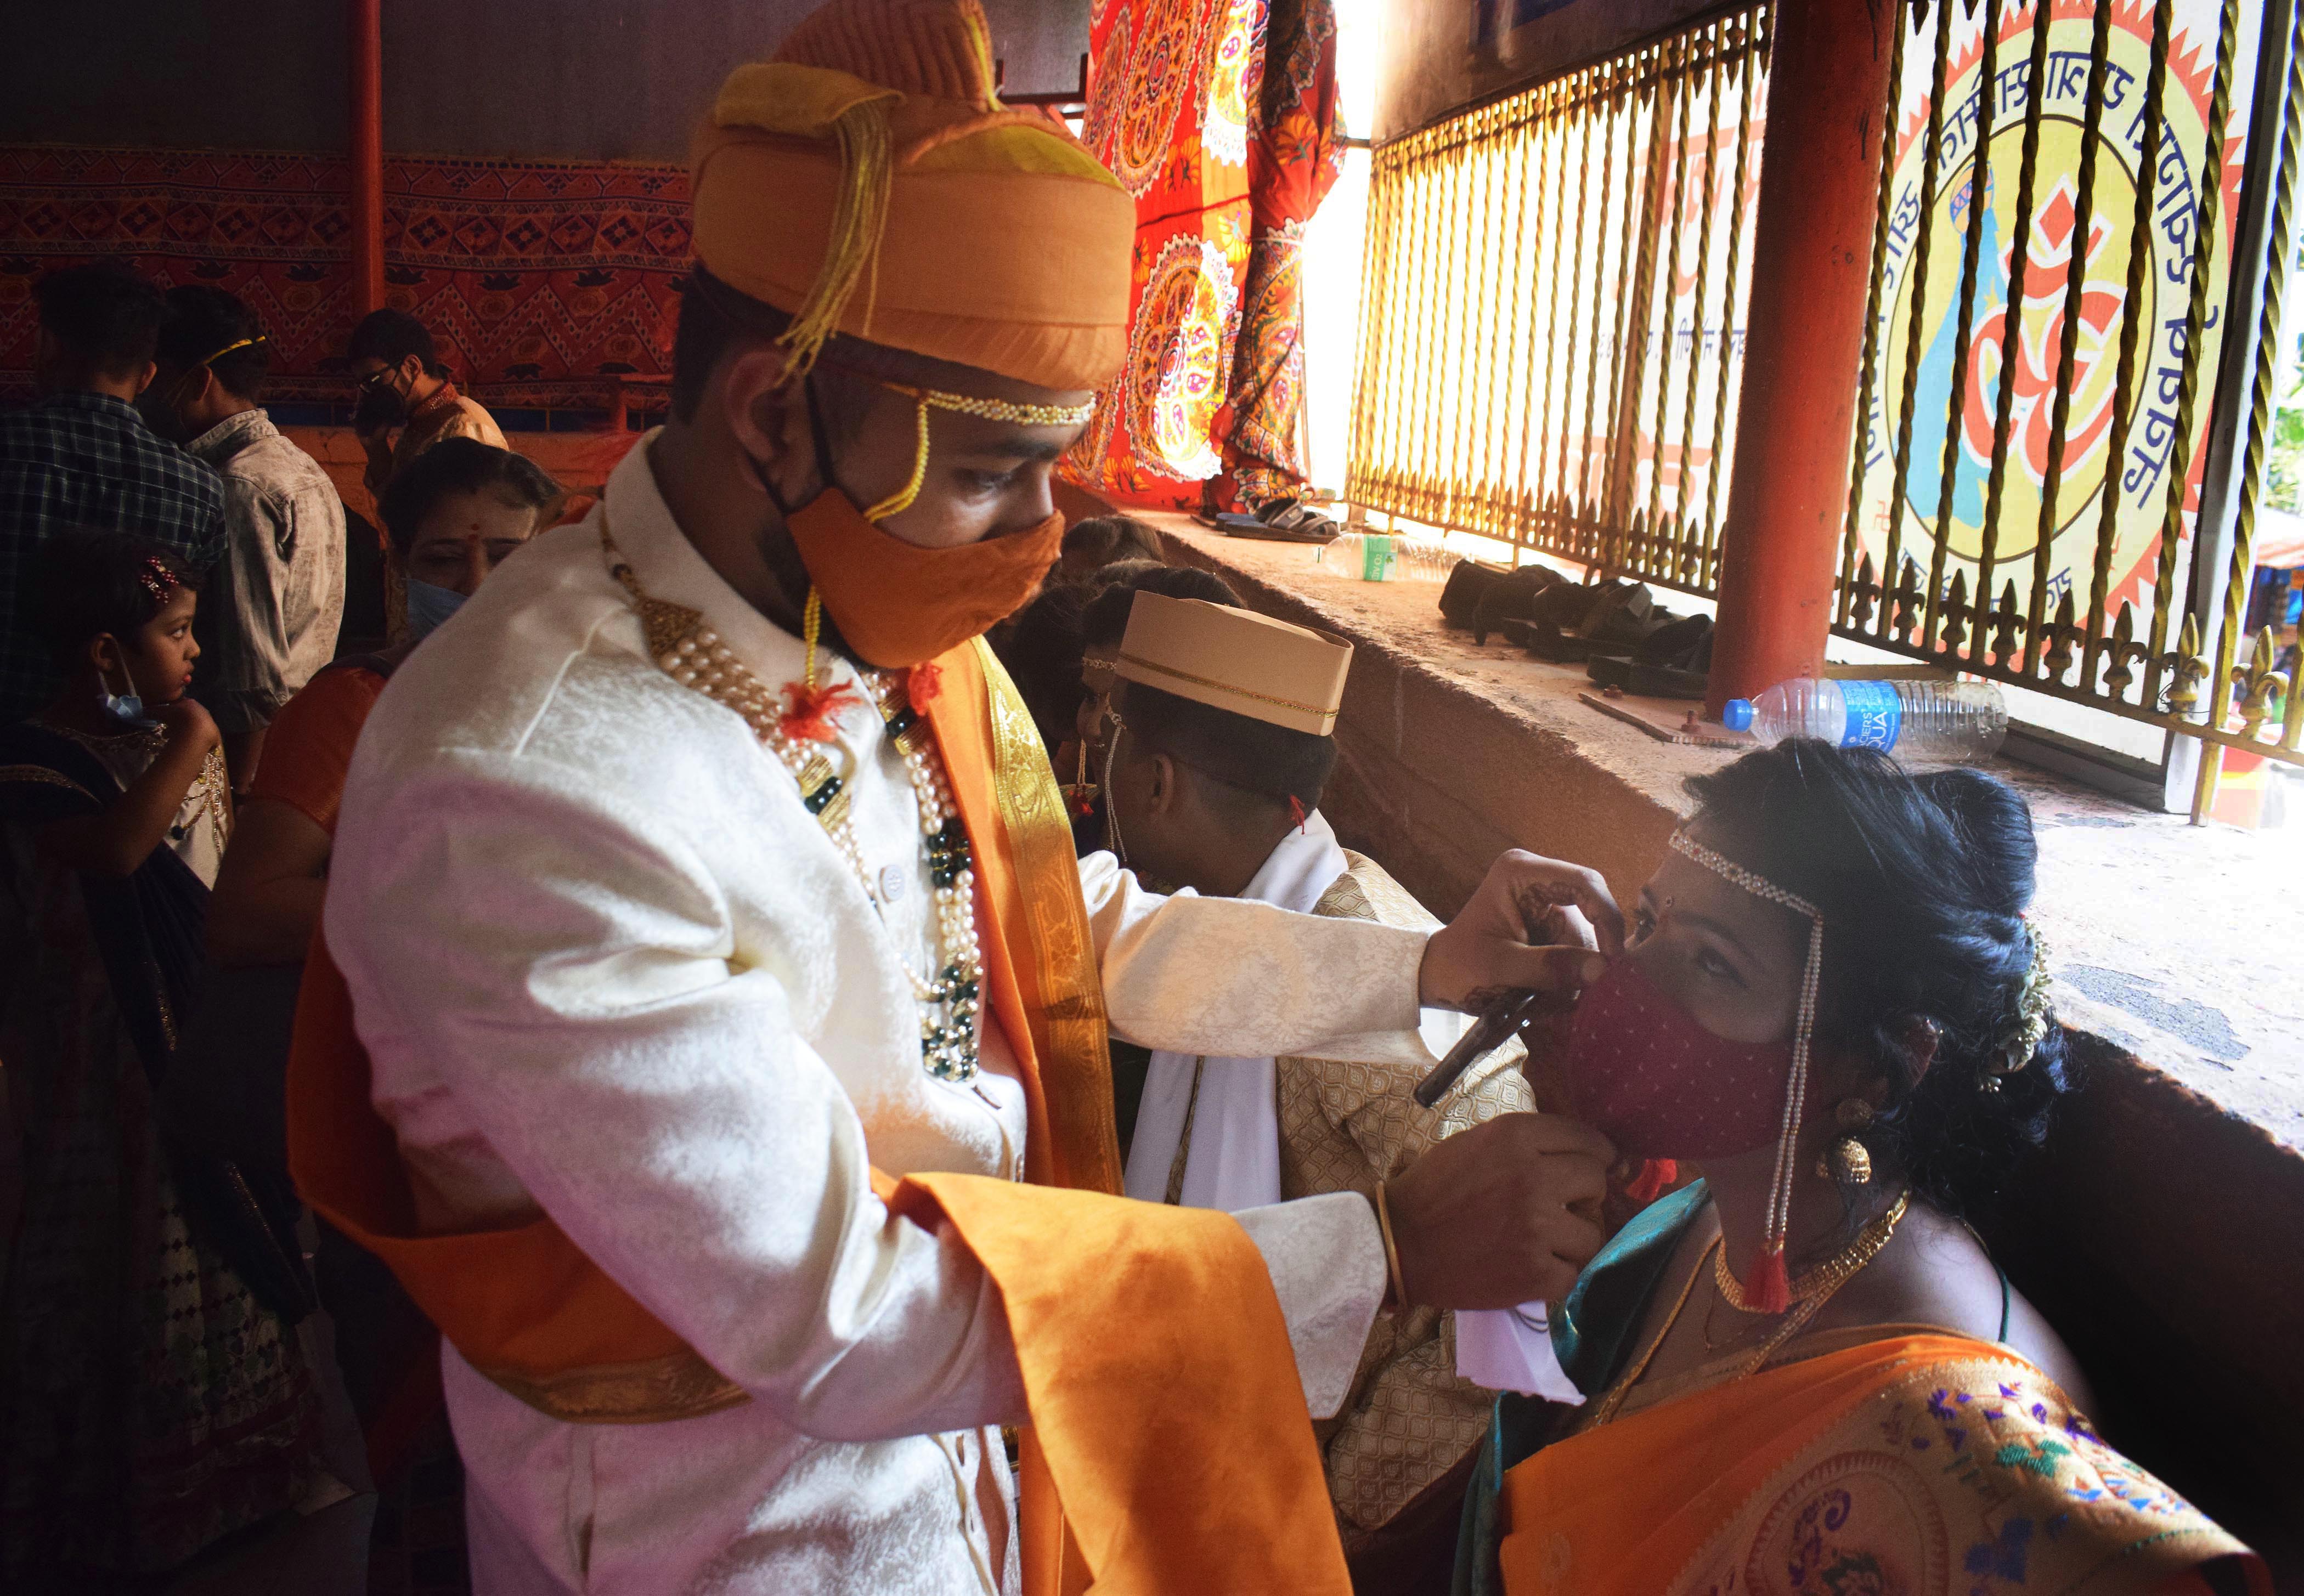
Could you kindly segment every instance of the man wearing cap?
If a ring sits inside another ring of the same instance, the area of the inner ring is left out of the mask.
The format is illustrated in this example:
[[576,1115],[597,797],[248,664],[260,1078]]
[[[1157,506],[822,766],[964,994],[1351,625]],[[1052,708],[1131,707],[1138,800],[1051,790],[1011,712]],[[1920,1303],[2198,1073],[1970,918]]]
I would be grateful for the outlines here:
[[[1052,773],[1016,694],[976,638],[1029,593],[1057,553],[1048,474],[1122,353],[1132,209],[1124,193],[1054,121],[996,103],[989,44],[974,0],[850,0],[805,21],[772,60],[733,75],[697,141],[694,270],[674,346],[673,420],[626,459],[587,520],[536,540],[397,672],[366,727],[345,791],[324,925],[301,1000],[289,1107],[292,1166],[316,1207],[386,1260],[445,1332],[444,1381],[467,1473],[475,1584],[481,1591],[898,1592],[1346,1589],[1306,1414],[1340,1400],[1378,1304],[1496,1304],[1563,1292],[1599,1232],[1568,1204],[1598,1199],[1608,1149],[1590,1133],[1530,1116],[1482,1127],[1436,1150],[1397,1184],[1391,1232],[1351,1194],[1233,1217],[1121,1200],[1105,1025],[1166,1048],[1421,1060],[1417,1005],[1578,978],[1590,955],[1528,945],[1530,912],[1566,899],[1525,862],[1501,866],[1465,917],[1436,935],[1144,891],[1105,855],[1077,866]],[[1015,1514],[1001,1424],[1025,1423]]]
[[[1302,913],[1431,931],[1437,924],[1376,861],[1341,847],[1317,804],[1335,759],[1334,730],[1352,650],[1344,641],[1238,607],[1148,592],[1112,592],[1094,607],[1128,610],[1109,667],[1115,680],[1104,790],[1107,834],[1118,858],[1149,886],[1246,899]],[[1421,1108],[1410,1094],[1420,1071],[1410,1063],[1298,1056],[1242,1059],[1158,1051],[1152,1054],[1126,1160],[1126,1193],[1136,1199],[1241,1211],[1325,1193],[1356,1191],[1370,1199],[1447,1134],[1534,1104],[1513,1045],[1489,1055],[1435,1109]],[[1426,1307],[1378,1316],[1338,1420],[1321,1428],[1323,1460],[1347,1551],[1363,1579],[1421,1554],[1442,1563],[1454,1545],[1464,1463],[1487,1427],[1493,1393],[1462,1375],[1455,1345],[1498,1314],[1448,1315]],[[1444,1052],[1462,1033],[1462,1014],[1427,1009],[1419,1026],[1434,1052]],[[1118,617],[1091,614],[1090,631],[1110,636]]]

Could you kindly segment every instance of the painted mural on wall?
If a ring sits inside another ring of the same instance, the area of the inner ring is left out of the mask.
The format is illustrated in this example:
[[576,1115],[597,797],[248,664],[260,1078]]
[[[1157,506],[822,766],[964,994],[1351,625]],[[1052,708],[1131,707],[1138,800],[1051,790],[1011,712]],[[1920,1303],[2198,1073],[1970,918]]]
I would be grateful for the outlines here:
[[[603,408],[623,376],[663,377],[669,370],[669,334],[690,249],[687,172],[666,165],[387,157],[385,166],[386,298],[431,326],[459,380],[492,405]],[[0,148],[0,398],[27,398],[35,325],[30,284],[48,268],[99,257],[127,260],[164,285],[207,283],[242,296],[264,320],[274,349],[272,398],[339,402],[350,395],[342,355],[356,317],[350,278],[349,169],[341,156],[24,146]]]
[[[2048,609],[2071,591],[2088,600],[2108,474],[2115,477],[2109,606],[2150,606],[2165,514],[2173,498],[2188,542],[2198,502],[2241,174],[2238,137],[2220,164],[2208,123],[2220,8],[2206,3],[2177,4],[2137,286],[2131,301],[2131,219],[2138,205],[2150,108],[2152,8],[2138,0],[2114,8],[2095,158],[2092,216],[2080,227],[2079,184],[2088,99],[2091,9],[2083,0],[2054,0],[2039,119],[2039,149],[2020,284],[2012,281],[2035,11],[2010,12],[2001,31],[1991,84],[1984,83],[1982,23],[1957,9],[1937,136],[1939,177],[1932,198],[1924,182],[1934,75],[1932,37],[1923,33],[1909,46],[1878,325],[1881,376],[1863,429],[1862,540],[1882,568],[1892,524],[1901,519],[1900,547],[1927,572],[1939,538],[1946,547],[1946,579],[1964,569],[1972,583],[1984,540],[2003,382],[2011,420],[1994,545],[1996,574],[2037,555],[2054,432],[2054,398],[2068,338],[2074,377],[2050,536]],[[2198,274],[2207,273],[2206,342],[2188,434],[2180,438],[2179,416],[2188,309]],[[2115,460],[2113,433],[2122,328],[2137,324],[2134,418]],[[1971,226],[1980,228],[1978,272],[1966,340],[1960,318],[1964,248]],[[2244,130],[2252,63],[2236,62],[2231,130]],[[2074,320],[2065,324],[2069,274],[2077,252],[2084,276]],[[2202,200],[2211,184],[2221,188],[2214,233],[2204,235]],[[1978,147],[1989,156],[1978,194]]]

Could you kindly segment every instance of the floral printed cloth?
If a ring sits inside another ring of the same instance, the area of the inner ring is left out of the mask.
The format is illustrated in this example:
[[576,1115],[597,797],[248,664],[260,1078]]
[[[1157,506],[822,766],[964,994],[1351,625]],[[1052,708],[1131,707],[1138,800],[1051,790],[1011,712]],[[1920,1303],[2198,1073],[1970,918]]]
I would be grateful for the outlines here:
[[1084,139],[1138,201],[1129,354],[1066,462],[1068,474],[1084,486],[1132,503],[1193,508],[1207,496],[1258,502],[1291,495],[1301,480],[1300,230],[1337,176],[1334,18],[1330,0],[1097,0],[1092,24],[1092,70]]

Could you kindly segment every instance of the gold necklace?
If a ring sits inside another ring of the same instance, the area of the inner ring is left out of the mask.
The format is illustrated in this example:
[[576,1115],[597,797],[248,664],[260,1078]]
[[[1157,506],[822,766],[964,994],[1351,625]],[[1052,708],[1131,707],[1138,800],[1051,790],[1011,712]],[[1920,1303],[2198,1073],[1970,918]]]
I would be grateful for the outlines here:
[[[1803,1281],[1835,1268],[1838,1271],[1791,1311],[1783,1325],[1730,1375],[1730,1380],[1743,1378],[1759,1370],[1817,1314],[1841,1287],[1883,1250],[1909,1206],[1909,1194],[1902,1194],[1889,1210],[1866,1226],[1855,1242],[1841,1254],[1801,1278]],[[1703,1277],[1707,1258],[1713,1262],[1716,1280],[1724,1271],[1722,1237],[1713,1237],[1683,1285],[1670,1313],[1632,1366],[1597,1401],[1592,1423],[1594,1429],[1610,1423],[1647,1370],[1685,1308],[1698,1280]]]
[[[1789,1288],[1793,1306],[1830,1293],[1865,1266],[1888,1244],[1908,1207],[1909,1195],[1902,1194],[1891,1207],[1865,1225],[1847,1248],[1793,1279]],[[1764,1312],[1753,1304],[1727,1264],[1724,1250],[1714,1252],[1713,1263],[1715,1284],[1722,1299],[1736,1311],[1752,1315]]]

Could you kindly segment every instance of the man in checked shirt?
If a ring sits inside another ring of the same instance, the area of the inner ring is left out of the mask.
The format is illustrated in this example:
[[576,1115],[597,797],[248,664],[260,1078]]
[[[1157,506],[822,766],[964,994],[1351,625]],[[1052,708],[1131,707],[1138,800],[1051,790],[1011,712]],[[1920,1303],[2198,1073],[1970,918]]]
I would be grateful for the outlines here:
[[150,432],[133,403],[152,377],[163,304],[160,291],[122,266],[93,264],[51,272],[34,287],[39,318],[33,377],[40,398],[30,407],[0,415],[0,723],[31,715],[56,692],[59,676],[22,609],[41,545],[51,538],[92,528],[134,533],[174,549],[197,572],[205,573],[225,551],[224,494],[216,472]]

